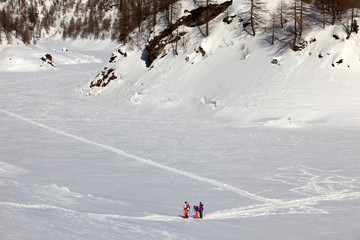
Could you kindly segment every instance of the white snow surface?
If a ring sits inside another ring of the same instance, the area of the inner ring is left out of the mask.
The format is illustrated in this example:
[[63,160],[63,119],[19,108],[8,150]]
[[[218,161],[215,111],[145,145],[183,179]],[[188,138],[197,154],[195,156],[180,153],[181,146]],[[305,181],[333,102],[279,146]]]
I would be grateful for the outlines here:
[[[317,40],[300,53],[287,52],[281,53],[263,45],[259,39],[247,37],[235,31],[236,25],[213,25],[211,37],[192,44],[203,47],[208,55],[204,59],[192,49],[184,50],[176,57],[169,55],[155,62],[150,72],[140,58],[141,50],[128,51],[128,60],[117,62],[116,71],[124,77],[102,89],[89,90],[86,86],[107,63],[116,45],[108,41],[64,41],[57,39],[40,40],[36,46],[26,46],[19,44],[0,46],[0,210],[0,239],[8,240],[21,239],[224,239],[318,240],[360,239],[358,228],[360,220],[360,134],[359,123],[360,115],[359,52],[357,35],[338,41],[331,38],[332,33],[341,33],[341,28],[331,27],[316,33]],[[204,219],[182,219],[184,200],[192,205],[205,204]],[[55,67],[45,65],[39,58],[51,53]],[[273,58],[279,59],[279,65],[270,64]],[[342,64],[335,64],[340,59],[344,59]]]

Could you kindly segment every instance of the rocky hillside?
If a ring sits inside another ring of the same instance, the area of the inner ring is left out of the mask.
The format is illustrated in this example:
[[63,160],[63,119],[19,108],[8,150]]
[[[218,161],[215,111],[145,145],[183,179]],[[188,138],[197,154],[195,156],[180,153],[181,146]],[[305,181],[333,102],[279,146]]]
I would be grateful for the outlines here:
[[[180,15],[170,23],[158,24],[154,30],[143,33],[141,38],[136,30],[129,36],[136,40],[118,46],[108,63],[89,85],[87,95],[104,94],[108,97],[150,106],[182,108],[204,112],[221,117],[229,117],[240,124],[283,125],[300,126],[310,123],[341,121],[345,123],[360,118],[360,98],[357,93],[360,89],[358,77],[360,73],[360,53],[357,29],[357,9],[350,9],[337,18],[335,25],[331,24],[331,15],[327,15],[327,20],[323,27],[321,7],[304,3],[301,8],[296,8],[297,18],[286,17],[283,28],[276,26],[281,24],[280,19],[269,13],[279,11],[279,6],[272,1],[265,2],[257,14],[262,18],[253,18],[255,35],[253,35],[249,11],[252,7],[243,1],[225,1],[200,7],[188,1],[179,1]],[[201,20],[206,12],[213,17],[204,22]],[[304,14],[306,9],[317,9],[313,15]],[[286,4],[286,11],[290,11],[293,2]],[[311,24],[311,28],[306,27]]]

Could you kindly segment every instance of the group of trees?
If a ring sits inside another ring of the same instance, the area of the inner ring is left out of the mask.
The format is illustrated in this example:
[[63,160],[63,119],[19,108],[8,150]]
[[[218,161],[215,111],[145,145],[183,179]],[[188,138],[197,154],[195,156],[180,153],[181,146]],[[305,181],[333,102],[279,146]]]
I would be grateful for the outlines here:
[[[37,6],[32,3],[26,8],[20,11],[21,7],[26,5],[26,0],[19,0],[17,1],[10,1],[7,7],[0,10],[0,33],[4,33],[6,38],[10,43],[12,40],[12,35],[14,34],[16,38],[20,38],[26,43],[30,43],[32,36],[31,32],[34,32],[38,19]],[[0,44],[2,40],[0,37]],[[1,2],[5,2],[4,0]]]
[[[290,45],[293,50],[298,50],[301,46],[303,33],[314,26],[321,26],[324,28],[329,24],[333,25],[338,22],[342,22],[349,37],[352,32],[358,32],[359,28],[358,24],[356,20],[357,12],[360,7],[360,2],[355,0],[316,0],[312,1],[308,0],[294,0],[288,1],[280,0],[280,1],[276,9],[272,12],[268,13],[264,3],[262,0],[246,0],[246,9],[242,14],[244,17],[243,26],[251,35],[255,36],[258,31],[263,30],[268,31],[271,44],[275,44],[276,39],[286,45]],[[343,21],[344,14],[350,9],[351,9],[350,23]],[[265,23],[266,18],[263,17],[267,15],[271,16],[270,17],[269,25]]]
[[143,32],[141,28],[143,24],[142,23],[146,20],[146,29],[153,29],[157,23],[158,19],[157,14],[162,11],[165,14],[161,20],[169,23],[173,22],[175,5],[178,0],[121,0],[117,13],[117,16],[114,23],[113,30],[112,39],[116,40],[120,42],[127,42],[129,39],[129,34],[138,27],[139,29],[139,33]]
[[129,35],[134,29],[139,28],[144,20],[148,21],[149,28],[153,28],[157,22],[157,13],[161,12],[165,12],[165,20],[171,22],[174,17],[174,7],[176,0],[54,0],[50,1],[38,0],[0,0],[0,3],[5,3],[0,11],[0,32],[10,44],[13,38],[17,38],[28,44],[45,35],[61,33],[64,39],[70,38],[74,39],[79,38],[111,38],[118,41],[124,42],[128,41]]
[[[40,0],[0,0],[3,7],[0,11],[0,37],[0,44],[4,36],[8,43],[14,38],[18,38],[28,44],[47,34],[61,33],[64,39],[69,38],[109,38],[121,42],[129,42],[131,32],[138,28],[138,36],[144,33],[151,34],[157,23],[173,24],[179,14],[176,0],[54,0],[50,1]],[[350,23],[344,22],[344,26],[349,35],[353,32],[357,32],[359,28],[356,20],[357,10],[360,6],[360,0],[280,0],[278,6],[273,12],[269,12],[266,8],[263,0],[244,0],[244,11],[239,15],[245,30],[254,36],[261,31],[266,31],[272,44],[278,41],[285,43],[295,50],[301,42],[304,31],[315,25],[325,27],[329,24],[334,24],[341,21],[347,10],[352,9]],[[210,0],[191,0],[198,6],[206,7],[216,1]],[[205,23],[204,36],[210,35],[209,24]],[[161,12],[161,17],[157,14]]]

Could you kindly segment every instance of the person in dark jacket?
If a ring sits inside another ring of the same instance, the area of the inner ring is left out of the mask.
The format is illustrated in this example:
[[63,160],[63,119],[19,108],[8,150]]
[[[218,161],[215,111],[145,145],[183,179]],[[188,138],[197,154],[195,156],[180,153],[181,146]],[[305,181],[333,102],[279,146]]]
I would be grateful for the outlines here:
[[195,213],[194,218],[197,219],[199,218],[199,207],[198,206],[194,206],[193,208]]
[[183,209],[184,207],[184,218],[188,218],[189,216],[190,204],[186,202],[185,203]]
[[199,207],[200,218],[203,218],[203,214],[204,206],[202,203],[203,202],[200,202]]

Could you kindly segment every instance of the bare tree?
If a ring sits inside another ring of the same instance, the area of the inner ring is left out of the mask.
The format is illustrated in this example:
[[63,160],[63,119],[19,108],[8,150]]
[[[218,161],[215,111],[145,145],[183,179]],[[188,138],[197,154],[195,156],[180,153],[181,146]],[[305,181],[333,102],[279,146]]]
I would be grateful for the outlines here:
[[129,30],[130,28],[130,8],[127,0],[123,0],[125,1],[121,1],[120,8],[118,12],[118,19],[116,25],[116,29],[115,27],[114,31],[119,33],[117,39],[118,41],[123,43],[127,42],[127,37],[130,32]]
[[310,14],[310,10],[309,5],[305,3],[305,0],[299,0],[298,9],[298,18],[299,36],[300,38],[308,25],[307,23],[309,14]]
[[320,11],[322,18],[321,17],[322,27],[325,28],[326,26],[327,17],[328,11],[328,3],[327,5],[328,0],[317,0],[315,4],[317,5]]
[[279,25],[278,26],[277,19],[278,19],[277,16],[276,12],[272,12],[270,15],[271,31],[271,45],[274,45],[275,43],[275,37],[276,31]]
[[328,0],[328,4],[330,5],[330,9],[332,17],[332,21],[331,24],[334,25],[335,25],[337,19],[340,14],[341,5],[340,0]]
[[351,9],[351,13],[350,22],[349,26],[348,24],[344,24],[345,30],[347,33],[348,34],[347,39],[349,39],[352,33],[358,33],[359,29],[359,26],[356,19],[354,18],[356,17],[355,10],[355,0],[351,0],[350,4],[349,2],[349,6]]
[[1,10],[0,13],[0,44],[2,44],[2,21]]
[[22,35],[22,41],[26,44],[30,44],[32,37],[31,39],[31,34],[29,28],[27,28],[29,27],[25,28],[21,35]]
[[295,51],[299,50],[300,48],[298,45],[299,42],[304,43],[303,39],[302,38],[303,32],[308,29],[309,25],[307,24],[308,20],[309,13],[309,9],[304,0],[292,0],[288,6],[288,13],[289,21],[287,26],[285,35],[285,39],[287,38],[288,40],[283,40],[289,42],[291,46],[291,48]]
[[210,18],[209,7],[212,3],[214,1],[210,0],[194,0],[194,3],[200,7],[203,8],[205,8],[205,37],[209,36],[210,32],[209,27],[209,20]]
[[264,16],[267,11],[266,11],[264,3],[262,0],[246,0],[245,4],[246,8],[246,10],[242,13],[249,18],[243,24],[243,25],[246,30],[246,27],[250,25],[251,30],[251,34],[254,36],[256,35],[256,31],[258,27],[265,24],[265,20]]
[[283,29],[286,21],[285,15],[286,5],[287,4],[283,1],[285,0],[281,0],[278,4],[276,11],[277,13],[273,15],[278,15],[280,24],[281,29],[282,27]]
[[209,2],[211,1],[207,0],[206,1],[206,28],[205,26],[206,30],[206,37],[209,36]]

